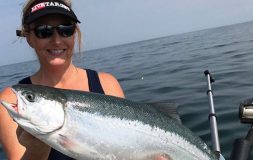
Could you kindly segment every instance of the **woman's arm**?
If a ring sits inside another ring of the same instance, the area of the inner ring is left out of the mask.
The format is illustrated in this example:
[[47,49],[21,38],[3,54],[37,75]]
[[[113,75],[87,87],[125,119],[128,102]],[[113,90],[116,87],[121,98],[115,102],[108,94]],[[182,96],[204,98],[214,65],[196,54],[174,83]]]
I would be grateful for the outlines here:
[[99,74],[99,78],[103,89],[106,95],[109,95],[118,97],[125,98],[125,96],[121,87],[117,79],[112,75],[108,73],[100,72]]
[[[18,138],[16,132],[18,126],[9,115],[6,109],[0,104],[0,143],[1,143],[6,154],[8,159],[12,160],[21,159],[21,158],[25,151],[25,147],[24,147],[19,143]],[[10,88],[5,88],[0,94],[0,99],[11,103],[16,103],[16,98],[14,94],[12,92]]]

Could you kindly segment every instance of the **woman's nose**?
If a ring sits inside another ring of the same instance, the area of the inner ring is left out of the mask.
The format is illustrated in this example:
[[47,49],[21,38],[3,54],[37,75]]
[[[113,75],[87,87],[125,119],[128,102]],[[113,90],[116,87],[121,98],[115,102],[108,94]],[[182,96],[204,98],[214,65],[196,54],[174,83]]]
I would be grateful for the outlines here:
[[54,32],[51,38],[53,43],[58,44],[60,44],[62,41],[62,37],[61,37],[56,29],[54,29]]

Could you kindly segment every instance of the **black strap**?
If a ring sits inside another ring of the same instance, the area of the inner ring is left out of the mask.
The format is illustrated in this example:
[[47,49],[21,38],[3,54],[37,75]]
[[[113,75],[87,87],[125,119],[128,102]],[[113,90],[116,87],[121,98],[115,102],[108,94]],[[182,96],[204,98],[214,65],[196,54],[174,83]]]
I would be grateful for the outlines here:
[[26,77],[18,82],[18,84],[32,84],[30,77],[29,75],[28,77]]
[[105,94],[100,82],[98,75],[98,73],[96,71],[88,69],[86,69],[86,71],[88,79],[89,88],[90,92],[92,92],[96,93]]

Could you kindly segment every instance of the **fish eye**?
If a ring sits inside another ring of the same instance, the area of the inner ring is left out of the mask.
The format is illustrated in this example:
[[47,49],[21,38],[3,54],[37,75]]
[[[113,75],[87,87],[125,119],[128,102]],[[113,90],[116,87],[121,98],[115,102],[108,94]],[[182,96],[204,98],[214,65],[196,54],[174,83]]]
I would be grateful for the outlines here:
[[25,98],[30,102],[34,102],[35,97],[34,94],[30,93],[25,93]]

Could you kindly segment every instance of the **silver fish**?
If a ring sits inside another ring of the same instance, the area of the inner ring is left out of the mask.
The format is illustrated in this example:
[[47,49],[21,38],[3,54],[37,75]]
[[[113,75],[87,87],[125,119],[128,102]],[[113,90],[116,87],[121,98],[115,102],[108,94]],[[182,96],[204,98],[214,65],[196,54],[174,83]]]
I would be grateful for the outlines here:
[[217,159],[204,142],[176,120],[175,119],[160,111],[151,105],[138,103],[115,97],[80,91],[67,90],[35,85],[16,85],[11,87],[17,98],[17,104],[11,104],[1,100],[1,102],[6,108],[13,119],[25,130],[50,146],[63,153],[76,159],[93,160],[144,160],[153,159],[158,155],[162,155],[170,160],[210,160]]

